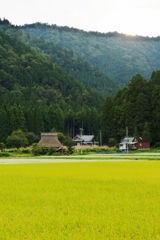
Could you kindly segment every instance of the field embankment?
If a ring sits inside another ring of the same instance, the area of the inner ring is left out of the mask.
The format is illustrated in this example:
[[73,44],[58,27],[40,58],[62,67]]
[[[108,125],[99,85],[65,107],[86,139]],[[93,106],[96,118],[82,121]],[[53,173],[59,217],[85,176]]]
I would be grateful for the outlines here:
[[139,153],[135,154],[117,153],[106,153],[99,152],[101,153],[83,155],[83,153],[79,155],[71,155],[65,156],[67,155],[53,156],[45,155],[41,156],[27,157],[21,156],[5,158],[0,157],[0,164],[16,164],[43,163],[47,163],[66,162],[94,162],[113,161],[123,161],[152,160],[160,160],[160,153],[146,152]]

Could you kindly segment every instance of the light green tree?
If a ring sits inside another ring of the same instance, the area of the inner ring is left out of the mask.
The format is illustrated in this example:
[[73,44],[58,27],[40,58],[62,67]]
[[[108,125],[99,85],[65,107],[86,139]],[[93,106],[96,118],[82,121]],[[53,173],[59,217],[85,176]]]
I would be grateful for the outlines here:
[[25,147],[28,143],[27,139],[25,135],[25,133],[20,130],[16,130],[18,131],[13,131],[11,135],[9,137],[8,135],[7,142],[7,146],[10,147],[17,147],[15,148]]

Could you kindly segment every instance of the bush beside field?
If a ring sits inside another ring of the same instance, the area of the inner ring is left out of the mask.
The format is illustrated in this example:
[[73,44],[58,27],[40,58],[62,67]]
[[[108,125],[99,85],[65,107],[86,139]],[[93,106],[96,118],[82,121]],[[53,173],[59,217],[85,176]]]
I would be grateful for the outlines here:
[[27,157],[27,156],[30,157],[42,155],[51,155],[55,156],[64,155],[71,155],[69,154],[79,155],[83,154],[84,155],[92,153],[107,152],[117,152],[118,150],[117,148],[113,147],[109,148],[108,146],[100,146],[102,147],[96,146],[84,146],[80,147],[78,146],[74,146],[72,152],[69,151],[67,147],[64,146],[62,152],[56,152],[54,148],[52,148],[46,149],[45,146],[40,147],[38,144],[32,144],[34,145],[30,147],[12,148],[8,149],[4,149],[0,151],[0,157],[16,156]]
[[[91,146],[74,146],[71,153],[65,145],[62,152],[56,152],[54,148],[50,147],[52,148],[47,149],[43,146],[41,147],[37,144],[32,144],[34,145],[30,147],[12,148],[0,150],[0,157],[25,157],[44,156],[46,155],[51,156],[70,155],[86,155],[96,153],[101,153],[105,154],[110,153],[121,153],[121,152],[118,148],[114,147],[104,146],[99,146],[95,145]],[[129,151],[129,154],[148,153],[160,153],[160,148],[156,147],[158,148],[152,148],[149,150],[139,150]]]

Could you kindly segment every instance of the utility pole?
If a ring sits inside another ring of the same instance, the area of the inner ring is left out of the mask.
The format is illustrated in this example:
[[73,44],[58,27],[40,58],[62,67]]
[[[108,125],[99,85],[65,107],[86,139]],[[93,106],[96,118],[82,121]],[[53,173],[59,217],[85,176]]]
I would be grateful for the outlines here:
[[80,128],[80,132],[81,142],[81,156],[82,154],[82,136],[83,128]]
[[126,136],[127,140],[126,147],[126,151],[128,154],[128,127],[126,127]]
[[100,130],[100,146],[102,146],[102,135]]

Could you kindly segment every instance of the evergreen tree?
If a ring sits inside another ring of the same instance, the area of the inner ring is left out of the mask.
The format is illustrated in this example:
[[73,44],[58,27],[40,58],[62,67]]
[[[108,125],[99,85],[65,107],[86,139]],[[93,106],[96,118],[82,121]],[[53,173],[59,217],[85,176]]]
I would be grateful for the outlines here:
[[135,126],[133,136],[135,137],[139,137],[140,136],[138,130],[137,126],[136,128]]
[[10,132],[10,126],[8,116],[6,111],[2,108],[0,110],[0,138],[1,142],[6,143],[6,140]]
[[101,122],[102,134],[103,143],[107,144],[110,137],[113,137],[114,133],[114,131],[115,127],[113,122],[114,116],[114,110],[113,99],[111,97],[107,97],[104,104],[102,112]]
[[16,120],[19,127],[19,129],[20,129],[24,132],[26,132],[26,121],[24,113],[24,111],[23,107],[19,105],[16,110]]
[[39,137],[32,132],[28,132],[26,135],[26,137],[28,141],[28,145],[30,146],[34,143],[40,142],[39,141]]
[[159,71],[153,72],[151,77],[151,81],[150,79],[149,83],[151,95],[151,103],[152,117],[150,121],[151,130],[151,134],[152,142],[153,144],[157,142],[160,142],[160,107],[160,69]]
[[35,109],[34,116],[34,130],[35,128],[34,133],[38,136],[40,136],[40,133],[45,131],[44,126],[44,122],[42,108],[39,106],[38,105]]
[[69,109],[65,114],[65,130],[64,130],[67,136],[69,136],[73,138],[75,135],[76,118],[76,117],[74,112],[70,107]]
[[151,142],[151,134],[149,129],[148,122],[145,122],[142,134],[142,137],[149,139]]
[[17,130],[18,129],[18,125],[16,119],[16,117],[14,113],[13,112],[10,116],[10,126],[11,132]]
[[49,119],[48,126],[50,132],[52,129],[57,127],[56,124],[55,107],[54,109],[53,105],[50,105],[48,109],[48,117]]
[[56,121],[55,124],[55,128],[56,128],[58,132],[63,132],[64,130],[64,115],[61,109],[58,107],[57,109],[56,107],[55,114]]
[[150,106],[149,101],[150,103],[149,91],[146,80],[139,74],[136,74],[131,80],[128,85],[128,97],[127,99],[130,103],[130,109],[131,109],[130,113],[132,121],[131,120],[132,126],[137,126],[140,132],[143,130],[143,127],[145,123],[145,121],[149,121],[150,117]]
[[25,113],[26,123],[26,127],[28,132],[33,132],[34,134],[35,130],[35,127],[34,122],[35,118],[34,117],[34,113],[35,109],[31,107],[30,107],[26,109]]
[[24,114],[23,108],[19,105],[20,106],[14,105],[10,107],[8,111],[9,113],[10,122],[10,126],[11,132],[15,130],[21,129],[22,131],[26,131],[26,120]]

